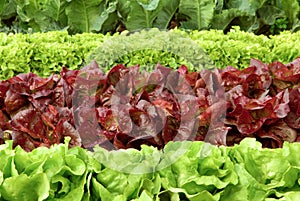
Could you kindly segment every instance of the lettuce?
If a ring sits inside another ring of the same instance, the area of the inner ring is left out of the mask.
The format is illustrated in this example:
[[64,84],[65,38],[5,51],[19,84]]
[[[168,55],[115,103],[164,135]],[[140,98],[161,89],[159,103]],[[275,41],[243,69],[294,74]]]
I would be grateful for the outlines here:
[[[6,164],[2,163],[0,167],[2,175],[2,180],[0,190],[1,198],[7,200],[54,200],[58,199],[65,200],[81,200],[85,195],[84,189],[86,188],[87,178],[90,172],[98,172],[101,166],[97,163],[93,163],[94,159],[84,150],[78,147],[73,149],[68,149],[70,138],[64,144],[53,146],[49,149],[44,147],[38,148],[31,152],[27,152],[19,147],[12,149],[12,143],[2,144],[0,154],[3,159],[7,158]],[[10,156],[7,154],[11,153]]]
[[204,68],[213,68],[213,64],[209,57],[197,43],[190,39],[185,32],[179,31],[161,31],[158,29],[150,29],[148,30],[143,30],[130,33],[123,32],[122,34],[111,37],[105,41],[97,48],[93,50],[86,60],[86,64],[90,64],[94,59],[105,72],[110,70],[114,66],[118,64],[123,64],[127,66],[138,65],[143,69],[149,72],[155,68],[157,63],[167,66],[171,66],[174,70],[182,65],[188,66],[190,70],[198,70]]
[[285,142],[282,149],[263,149],[259,143],[253,139],[246,139],[241,142],[241,144],[234,147],[229,151],[229,156],[236,164],[236,172],[239,172],[240,181],[241,183],[233,188],[227,196],[231,196],[235,194],[238,196],[238,190],[243,189],[245,195],[247,196],[248,200],[264,200],[268,198],[267,200],[273,200],[270,198],[280,198],[284,200],[283,198],[291,196],[297,196],[293,191],[299,188],[298,173],[299,175],[299,165],[296,165],[294,161],[297,161],[294,151],[299,148],[299,143],[290,144]]
[[[191,70],[195,70],[208,64],[206,67],[212,67],[223,68],[227,66],[234,66],[241,69],[248,67],[250,58],[255,58],[267,63],[275,61],[279,61],[283,63],[287,63],[297,58],[300,54],[300,50],[297,45],[299,42],[299,33],[283,32],[279,35],[267,37],[262,35],[255,35],[252,33],[243,32],[236,27],[225,34],[221,31],[212,30],[210,31],[193,31],[189,33],[176,29],[172,35],[173,39],[170,40],[170,44],[163,51],[160,45],[166,41],[166,34],[158,31],[142,31],[142,34],[131,34],[127,37],[132,39],[123,41],[125,33],[119,37],[117,33],[113,36],[89,33],[70,35],[65,31],[56,31],[44,33],[24,34],[10,34],[0,33],[1,71],[0,80],[8,79],[21,73],[27,73],[31,72],[43,77],[47,77],[54,73],[59,74],[62,66],[66,66],[69,69],[78,69],[85,65],[90,63],[92,59],[96,59],[99,64],[103,64],[102,68],[106,71],[110,70],[114,65],[121,63],[129,66],[138,64],[151,67],[145,69],[150,70],[159,62],[163,65],[172,67],[174,70],[184,63]],[[144,37],[151,38],[148,42]],[[195,55],[202,55],[196,59]],[[147,45],[153,49],[147,49]],[[156,44],[152,44],[154,39]],[[124,42],[127,48],[124,48]],[[144,47],[140,45],[145,43]]]
[[204,142],[169,142],[162,151],[149,146],[143,146],[140,151],[131,149],[113,151],[109,151],[96,146],[94,153],[80,147],[68,148],[70,138],[66,138],[65,144],[54,145],[49,148],[40,147],[28,153],[19,147],[13,149],[11,140],[0,146],[0,195],[1,200],[69,200],[87,201],[91,200],[138,201],[147,201],[188,200],[192,201],[205,200],[219,201],[232,200],[269,200],[295,200],[299,198],[300,183],[298,177],[300,170],[299,157],[297,153],[300,149],[300,144],[285,142],[282,148],[274,149],[268,149],[262,148],[262,144],[252,138],[246,138],[238,145],[231,147],[222,146],[218,147]]
[[[182,142],[185,143],[190,143],[189,147],[182,156],[168,167],[159,171],[162,178],[162,186],[166,191],[164,194],[168,193],[172,195],[177,194],[178,198],[182,196],[189,200],[219,200],[223,190],[232,185],[236,185],[238,182],[238,176],[234,170],[234,165],[231,160],[227,156],[227,151],[225,147],[218,147],[200,142]],[[167,153],[173,151],[177,144],[169,143],[164,150]]]
[[231,67],[212,71],[204,69],[197,72],[189,72],[187,67],[183,65],[176,70],[157,64],[156,69],[149,72],[143,71],[138,66],[132,66],[128,68],[121,64],[115,66],[107,74],[100,69],[97,63],[93,62],[80,70],[68,70],[64,67],[61,71],[61,75],[52,75],[47,78],[42,78],[32,73],[22,74],[0,82],[0,124],[1,142],[11,138],[14,142],[14,146],[20,145],[28,151],[40,146],[48,147],[54,144],[62,143],[66,136],[71,137],[70,146],[81,146],[92,150],[96,144],[109,150],[130,148],[141,149],[141,145],[145,144],[162,149],[169,141],[182,141],[189,140],[204,141],[219,145],[233,145],[246,137],[254,137],[263,143],[264,147],[274,148],[282,147],[284,141],[293,142],[300,140],[298,136],[300,116],[299,102],[300,60],[298,59],[286,65],[279,62],[265,64],[258,60],[252,59],[248,68],[241,70]]

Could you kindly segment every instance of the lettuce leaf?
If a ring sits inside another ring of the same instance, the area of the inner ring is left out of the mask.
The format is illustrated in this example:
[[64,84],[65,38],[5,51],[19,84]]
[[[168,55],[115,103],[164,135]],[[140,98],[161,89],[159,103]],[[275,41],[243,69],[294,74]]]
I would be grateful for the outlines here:
[[45,173],[39,173],[29,177],[25,174],[22,174],[18,176],[8,178],[4,180],[0,189],[1,195],[1,196],[7,200],[17,201],[18,200],[22,200],[26,201],[35,200],[41,201],[47,198],[49,195],[50,186],[49,181]]

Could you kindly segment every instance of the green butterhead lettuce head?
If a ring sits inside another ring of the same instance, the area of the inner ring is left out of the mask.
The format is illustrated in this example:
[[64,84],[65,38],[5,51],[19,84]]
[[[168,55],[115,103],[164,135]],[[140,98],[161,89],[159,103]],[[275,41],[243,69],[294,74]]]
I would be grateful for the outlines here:
[[41,147],[29,152],[24,151],[21,147],[16,147],[16,149],[12,149],[12,142],[0,146],[0,154],[1,158],[4,163],[0,164],[1,176],[1,183],[0,190],[1,198],[5,200],[37,200],[41,201],[46,199],[49,200],[77,200],[79,201],[88,196],[85,191],[88,180],[87,177],[90,172],[96,173],[100,171],[101,166],[99,163],[95,163],[94,160],[87,151],[78,147],[70,150],[68,147],[70,139],[67,139],[65,144],[55,145],[50,148]]
[[[238,182],[238,176],[234,170],[234,165],[227,156],[227,151],[225,147],[219,147],[202,142],[179,142],[181,143],[190,145],[186,152],[182,155],[180,159],[173,163],[167,168],[164,169],[159,172],[162,178],[162,182],[163,188],[167,190],[168,193],[180,195],[180,194],[190,200],[219,200],[222,193],[214,193],[217,192],[222,192],[222,190],[232,185],[236,185]],[[164,152],[169,153],[176,150],[176,143],[170,143],[165,147]]]

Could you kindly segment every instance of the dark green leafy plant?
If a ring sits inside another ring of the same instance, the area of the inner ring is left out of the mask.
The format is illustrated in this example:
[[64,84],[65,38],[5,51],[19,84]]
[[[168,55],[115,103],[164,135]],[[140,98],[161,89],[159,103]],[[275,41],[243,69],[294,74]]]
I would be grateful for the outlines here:
[[71,1],[66,8],[66,13],[68,20],[69,25],[73,31],[78,32],[87,32],[98,31],[106,32],[111,30],[115,28],[117,20],[116,10],[117,6],[117,1],[101,0],[79,0],[75,1]]
[[232,25],[236,25],[240,26],[242,30],[253,32],[257,34],[262,34],[262,33],[267,35],[276,33],[272,30],[276,27],[277,19],[287,18],[286,25],[288,26],[283,30],[287,29],[291,29],[296,26],[296,24],[299,20],[297,16],[299,12],[299,3],[295,0],[291,0],[287,1],[281,0],[272,1],[268,0],[259,1],[247,0],[232,0],[228,1],[218,0],[219,7],[215,11],[214,19],[213,19],[211,24],[212,28],[224,30],[226,31],[230,29]]
[[181,22],[182,28],[189,29],[201,30],[202,29],[208,28],[213,17],[214,13],[215,4],[213,1],[209,0],[183,0],[185,1],[180,1],[179,8],[179,13],[183,15],[187,16],[187,21]]
[[[181,28],[197,30],[208,29],[219,29],[226,32],[234,26],[240,26],[242,30],[266,35],[278,33],[277,29],[280,30],[290,30],[294,31],[299,30],[300,25],[299,18],[299,13],[300,9],[298,0],[218,0],[214,1],[210,0],[125,0],[54,0],[56,1],[48,0],[43,1],[39,0],[24,1],[20,0],[2,0],[0,6],[0,17],[2,30],[9,32],[16,30],[26,33],[32,30],[33,32],[42,31],[60,30],[65,29],[72,33],[90,32],[105,33],[109,32],[114,33],[126,29],[130,31],[140,30],[146,28],[152,28],[171,29],[177,26]],[[280,19],[287,19],[281,27]]]
[[29,1],[15,0],[17,6],[16,9],[18,16],[19,20],[19,26],[26,30],[26,29],[30,28],[35,31],[41,31],[43,32],[53,30],[60,30],[68,26],[67,23],[66,16],[63,10],[67,7],[67,2],[62,0],[52,1],[49,0],[45,1],[35,0]]
[[272,26],[271,24],[270,32],[272,35],[279,34],[281,34],[279,33],[287,29],[287,24],[288,22],[286,18],[279,18],[277,19],[276,19],[274,24]]
[[132,30],[139,30],[145,28],[152,28],[157,17],[163,7],[164,5],[165,7],[165,2],[160,0],[140,0],[126,1],[123,0],[119,1],[121,7],[124,7],[120,10],[123,11],[126,9],[126,12],[121,12],[122,17],[124,20],[123,22],[127,29]]

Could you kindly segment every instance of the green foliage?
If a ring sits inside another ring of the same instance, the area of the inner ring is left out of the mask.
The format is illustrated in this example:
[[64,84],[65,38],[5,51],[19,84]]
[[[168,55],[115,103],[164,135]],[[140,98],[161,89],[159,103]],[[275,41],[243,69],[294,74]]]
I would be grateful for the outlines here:
[[287,29],[287,23],[288,23],[286,18],[279,18],[277,19],[276,19],[274,24],[272,25],[270,29],[270,33],[273,35],[279,34],[283,31]]
[[[15,32],[16,30],[20,32],[26,33],[31,30],[34,32],[43,32],[61,30],[67,30],[71,33],[78,33],[95,31],[104,33],[116,28],[117,19],[117,14],[116,10],[117,6],[117,1],[103,0],[76,0],[72,1],[68,0],[32,0],[28,1],[18,0],[4,0],[6,1],[1,1],[3,10],[0,9],[0,16],[1,22],[5,24],[4,20],[8,21],[7,27],[19,27],[16,29],[6,29],[9,32]],[[3,27],[2,30],[5,30]]]
[[284,0],[275,0],[277,1],[265,0],[262,1],[258,0],[232,0],[226,1],[220,0],[218,1],[221,6],[217,9],[211,24],[213,29],[229,30],[232,25],[236,25],[240,26],[242,30],[250,32],[254,32],[256,34],[263,34],[267,35],[279,33],[273,30],[276,28],[277,19],[287,18],[285,29],[292,29],[296,27],[299,20],[297,16],[299,13],[299,3],[295,0],[286,1]]
[[176,14],[178,9],[179,9],[179,4],[180,0],[164,0],[165,4],[164,5],[160,12],[159,12],[156,20],[153,26],[164,30],[168,28],[170,23],[172,19],[175,15]]
[[88,181],[89,172],[99,172],[101,169],[101,165],[96,163],[94,159],[92,159],[87,151],[77,147],[73,149],[68,149],[69,138],[65,144],[54,146],[49,149],[43,147],[30,152],[26,152],[19,147],[13,150],[10,142],[1,146],[0,153],[2,160],[0,167],[0,171],[2,179],[0,188],[1,200],[26,200],[30,201],[35,200],[55,200],[59,199],[66,200],[82,200],[85,194],[84,189]]
[[63,12],[66,6],[67,5],[65,1],[55,0],[54,1],[48,0],[44,1],[38,0],[25,1],[21,0],[15,0],[17,6],[16,11],[20,20],[19,22],[19,26],[26,30],[29,28],[35,31],[44,31],[42,32],[53,30],[60,30],[67,26],[67,22],[65,19],[65,13]]
[[125,31],[121,35],[117,35],[105,41],[99,47],[93,51],[87,60],[89,64],[92,60],[96,60],[100,67],[105,71],[107,71],[117,64],[120,63],[128,65],[140,65],[142,69],[150,70],[154,68],[158,62],[164,65],[176,68],[183,64],[187,66],[192,70],[204,68],[212,68],[213,65],[208,55],[192,40],[184,32],[174,31],[160,31],[157,29],[149,29],[127,35]]
[[[300,29],[300,25],[299,16],[300,8],[298,0],[194,0],[110,0],[32,0],[28,1],[18,0],[2,0],[0,4],[0,27],[2,31],[13,32],[31,32],[59,30],[67,30],[71,33],[93,32],[102,33],[114,33],[125,28],[130,31],[140,30],[146,28],[159,28],[164,29],[178,27],[186,29],[201,30],[206,29],[219,29],[226,32],[234,26],[240,26],[242,30],[258,34],[262,33],[268,35],[278,33],[277,29],[282,30],[290,30],[295,31]],[[280,26],[280,19],[285,19],[284,26]]]
[[179,13],[188,16],[188,20],[181,23],[182,24],[182,28],[200,30],[208,27],[213,17],[214,10],[215,4],[213,1],[209,0],[183,0],[185,1],[180,1],[179,8]]
[[19,147],[12,149],[12,140],[0,145],[0,199],[13,201],[26,200],[64,200],[87,201],[97,200],[110,201],[155,201],[176,200],[197,201],[250,200],[263,201],[284,200],[291,201],[300,200],[298,175],[300,174],[300,159],[299,155],[300,143],[289,143],[285,142],[282,148],[274,149],[265,149],[253,138],[246,138],[238,145],[231,147],[218,147],[200,141],[170,142],[162,151],[152,147],[143,145],[140,150],[129,149],[125,150],[108,151],[98,146],[94,148],[94,153],[79,147],[68,148],[70,138],[66,138],[65,144],[54,145],[49,148],[40,147],[30,152],[26,152]]
[[296,58],[300,56],[300,47],[296,44],[300,44],[300,32],[297,32],[292,34],[287,31],[283,31],[285,32],[282,32],[278,35],[274,36],[270,36],[271,45],[270,52],[268,56],[269,60],[287,62],[287,61],[291,61]]
[[123,22],[128,30],[137,30],[145,28],[152,28],[155,20],[163,7],[164,2],[160,0],[140,1],[142,0],[134,0],[132,1],[119,1],[124,3],[121,6],[125,8],[127,6],[128,11],[129,12],[124,15],[124,11],[122,17],[124,20]]
[[16,5],[15,1],[7,0],[2,0],[0,3],[0,17],[1,21],[4,20],[6,20],[16,15],[16,9],[15,11]]
[[49,76],[52,73],[59,73],[62,66],[66,66],[71,69],[76,69],[83,64],[85,58],[90,51],[97,47],[97,45],[106,37],[102,35],[92,34],[81,34],[70,36],[66,31],[62,32],[49,32],[45,34],[40,33],[7,35],[3,33],[0,33],[0,68],[1,70],[0,79],[6,79],[18,74],[32,72],[45,77]]
[[[258,36],[251,33],[240,31],[237,27],[226,34],[221,31],[214,30],[208,31],[192,31],[189,36],[201,47],[209,55],[211,59],[214,63],[216,67],[221,68],[228,66],[232,66],[240,68],[244,68],[249,66],[249,62],[251,58],[255,58],[267,63],[273,62],[273,58],[270,55],[270,48],[272,41],[263,35]],[[285,60],[286,63],[292,60]],[[285,54],[282,51],[281,54]]]
[[59,73],[63,64],[71,69],[77,69],[89,63],[94,59],[99,62],[100,66],[106,71],[118,63],[123,63],[128,66],[139,64],[148,70],[152,69],[159,62],[164,65],[176,68],[183,64],[187,65],[191,70],[202,68],[204,64],[209,64],[209,60],[215,66],[219,68],[223,68],[227,66],[232,66],[242,68],[248,67],[251,58],[256,58],[266,63],[270,63],[274,61],[279,61],[287,63],[300,56],[300,48],[298,47],[300,36],[300,32],[295,33],[283,32],[279,35],[267,37],[263,35],[258,36],[251,33],[240,31],[237,27],[226,34],[219,30],[186,32],[175,28],[171,33],[161,32],[156,29],[128,34],[124,31],[121,35],[117,34],[112,36],[92,33],[78,34],[70,36],[66,31],[62,32],[55,32],[28,34],[10,34],[0,33],[0,71],[1,69],[0,79],[4,80],[20,73],[25,73],[32,72],[44,77],[48,76],[52,73]]
[[101,0],[79,0],[77,1],[71,1],[66,8],[66,14],[68,18],[69,26],[76,32],[89,32],[96,31],[105,30],[106,23],[108,22],[112,25],[116,24],[116,15],[114,15],[117,7],[117,1]]

